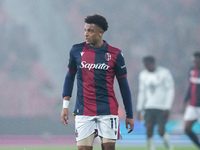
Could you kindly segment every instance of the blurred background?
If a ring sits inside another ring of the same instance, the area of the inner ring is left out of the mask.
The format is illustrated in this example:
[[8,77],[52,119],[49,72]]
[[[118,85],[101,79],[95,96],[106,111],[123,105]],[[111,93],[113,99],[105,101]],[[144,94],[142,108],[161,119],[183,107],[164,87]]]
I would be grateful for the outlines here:
[[[109,44],[119,48],[123,51],[128,71],[128,78],[132,94],[134,113],[137,102],[138,82],[138,74],[143,68],[142,57],[150,54],[155,56],[157,60],[157,64],[169,68],[173,75],[175,81],[176,91],[168,129],[171,134],[183,134],[182,127],[182,120],[183,112],[181,111],[184,97],[187,87],[188,70],[192,64],[191,57],[194,51],[199,51],[200,47],[200,0],[151,0],[90,0],[17,0],[0,0],[0,144],[5,144],[8,138],[7,144],[13,144],[12,140],[28,138],[38,139],[36,137],[43,139],[49,139],[56,137],[55,139],[70,139],[74,140],[74,117],[70,116],[70,123],[68,128],[62,125],[60,119],[60,115],[62,107],[62,89],[64,80],[67,70],[67,65],[69,56],[69,52],[73,44],[83,42],[84,40],[84,18],[89,14],[98,13],[106,17],[109,24],[108,31],[104,33],[104,38]],[[125,115],[124,114],[121,96],[118,88],[118,84],[115,84],[116,92],[120,106],[120,118],[123,124]],[[146,134],[141,124],[136,122],[136,127],[133,135]],[[75,86],[70,105],[70,111],[73,111],[76,95],[76,86]]]

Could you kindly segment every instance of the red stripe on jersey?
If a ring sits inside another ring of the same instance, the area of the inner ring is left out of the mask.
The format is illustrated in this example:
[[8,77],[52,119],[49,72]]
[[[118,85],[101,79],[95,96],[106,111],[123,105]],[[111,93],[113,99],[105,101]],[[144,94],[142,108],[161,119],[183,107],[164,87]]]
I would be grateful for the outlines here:
[[[114,81],[114,74],[115,76],[114,70],[113,68],[109,68],[106,73],[107,84],[108,94],[109,96],[110,110],[111,115],[118,115],[118,103],[114,93],[113,85]],[[111,59],[108,62],[108,66],[114,66],[113,62],[114,63],[116,63],[116,60],[118,53],[116,53],[117,49],[112,47],[108,45],[108,53],[112,54],[111,55]]]
[[[93,116],[97,115],[97,111],[96,96],[95,88],[94,75],[94,69],[89,70],[88,68],[82,68],[83,87],[83,100],[84,106],[83,115],[92,116]],[[85,43],[85,45],[83,49],[82,61],[87,61],[85,62],[90,63],[94,64],[95,62],[95,51],[91,50]]]
[[[193,106],[195,106],[196,100],[196,88],[197,84],[195,83],[191,83],[191,99],[190,104]],[[195,77],[194,78],[198,76],[198,70],[194,70],[193,75],[192,73],[191,77]]]

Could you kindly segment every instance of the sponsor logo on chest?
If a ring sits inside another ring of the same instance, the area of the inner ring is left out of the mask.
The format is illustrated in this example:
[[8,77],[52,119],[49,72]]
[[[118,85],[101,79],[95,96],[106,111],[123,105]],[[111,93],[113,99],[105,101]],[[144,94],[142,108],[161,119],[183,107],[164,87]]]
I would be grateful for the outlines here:
[[90,63],[85,62],[87,61],[82,61],[81,64],[80,68],[87,68],[89,70],[94,69],[105,70],[109,70],[107,69],[111,66],[106,65],[108,64],[102,63],[96,63],[98,64]]

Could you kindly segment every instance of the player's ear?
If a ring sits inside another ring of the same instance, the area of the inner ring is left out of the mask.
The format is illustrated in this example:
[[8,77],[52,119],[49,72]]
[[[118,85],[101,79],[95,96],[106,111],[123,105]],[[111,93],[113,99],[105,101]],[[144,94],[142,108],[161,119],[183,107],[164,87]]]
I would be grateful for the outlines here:
[[100,30],[99,34],[102,38],[104,31],[103,30]]

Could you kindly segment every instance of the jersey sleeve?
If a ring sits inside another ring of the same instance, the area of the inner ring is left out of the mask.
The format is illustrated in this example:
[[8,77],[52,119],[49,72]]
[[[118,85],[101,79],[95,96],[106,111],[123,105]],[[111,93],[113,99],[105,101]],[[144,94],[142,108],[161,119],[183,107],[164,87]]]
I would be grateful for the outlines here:
[[68,66],[68,71],[66,75],[63,87],[63,91],[62,95],[63,97],[68,96],[70,96],[71,98],[74,83],[75,75],[77,70],[76,66],[76,62],[74,54],[75,48],[74,50],[74,45],[70,51],[70,56]]
[[[191,97],[190,93],[191,89],[191,83],[189,81],[188,86],[185,96],[184,101],[184,102],[188,102],[189,101]],[[190,77],[190,73],[192,69],[192,67],[189,71],[188,76],[188,80]]]
[[166,106],[165,104],[166,109],[171,109],[173,103],[174,97],[174,81],[171,73],[168,69],[165,74],[165,79],[164,83],[166,88]]
[[190,94],[191,89],[191,85],[190,83],[187,89],[187,91],[185,95],[184,102],[188,102],[190,99],[191,95]]
[[76,61],[75,57],[74,53],[75,55],[75,50],[76,50],[74,46],[73,46],[70,51],[70,54],[68,66],[68,71],[71,73],[75,74],[77,70]]
[[62,93],[63,98],[66,96],[70,96],[71,98],[74,83],[75,75],[75,74],[68,72],[67,73],[65,79],[65,81],[63,87],[63,95]]
[[128,83],[127,78],[122,78],[124,79],[118,79],[118,83],[120,88],[120,91],[122,96],[123,102],[126,112],[126,118],[133,118],[132,102],[130,89]]
[[114,68],[117,79],[120,79],[128,77],[127,76],[127,71],[123,55],[121,51],[120,51],[117,56],[115,66]]

